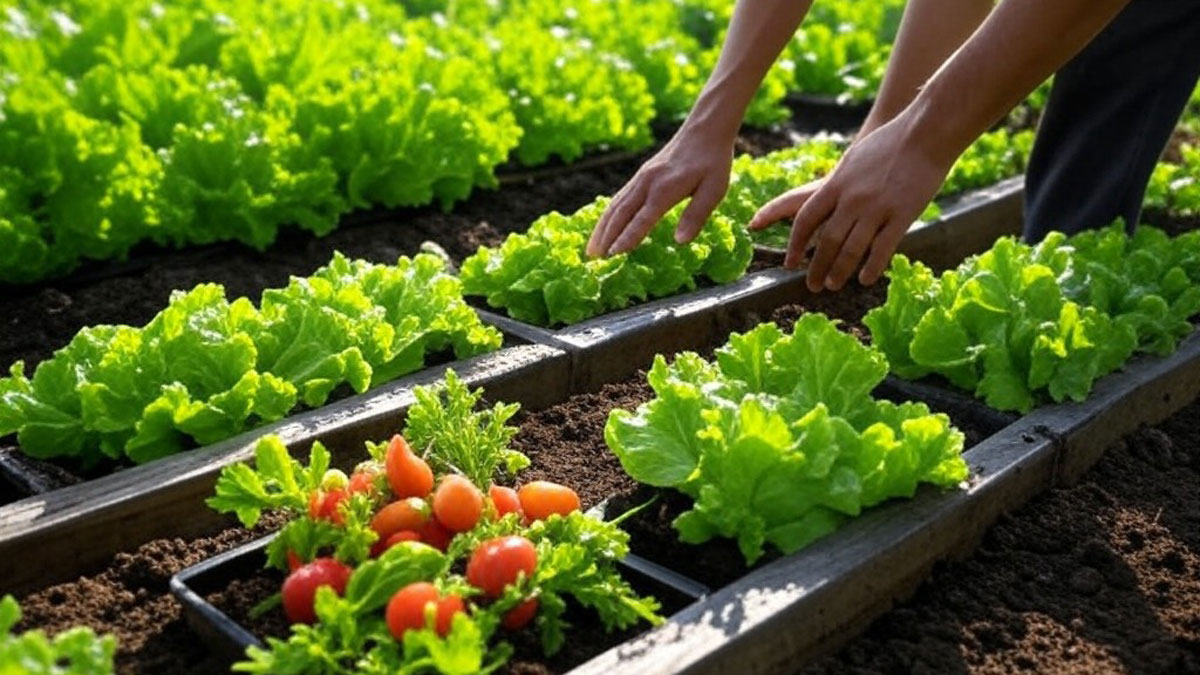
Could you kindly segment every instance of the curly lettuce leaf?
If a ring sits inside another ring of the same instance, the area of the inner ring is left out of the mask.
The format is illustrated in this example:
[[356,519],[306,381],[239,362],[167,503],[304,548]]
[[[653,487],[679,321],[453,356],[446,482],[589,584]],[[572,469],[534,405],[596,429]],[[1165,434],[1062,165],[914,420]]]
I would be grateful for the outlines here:
[[350,260],[336,253],[330,264],[305,279],[295,279],[285,288],[264,291],[259,309],[244,297],[229,303],[221,286],[205,283],[188,292],[176,292],[167,307],[143,327],[107,326],[83,329],[69,345],[39,365],[30,379],[20,362],[11,367],[9,377],[0,378],[0,434],[16,433],[22,450],[35,458],[70,457],[87,467],[107,458],[142,463],[197,446],[214,443],[259,425],[283,418],[301,402],[313,407],[324,404],[335,388],[345,385],[358,392],[424,367],[426,355],[451,350],[459,359],[498,349],[502,339],[498,330],[484,325],[462,298],[459,280],[445,273],[442,260],[426,253],[389,266]]
[[657,396],[634,411],[614,410],[605,429],[606,441],[627,472],[639,482],[678,489],[694,499],[694,506],[674,522],[683,541],[697,544],[716,536],[735,538],[748,563],[758,560],[767,545],[789,554],[837,528],[843,521],[888,498],[911,497],[920,482],[949,486],[965,480],[967,468],[960,455],[964,436],[952,427],[944,414],[933,415],[923,404],[878,402],[870,394],[888,372],[884,356],[841,331],[821,314],[802,316],[789,336],[768,322],[747,333],[733,335],[711,364],[692,353],[681,354],[671,366],[659,356],[647,377]]
[[697,278],[706,278],[716,283],[727,283],[742,276],[749,264],[753,249],[744,229],[719,216],[714,216],[690,244],[675,243],[673,231],[684,206],[674,208],[654,227],[643,244],[629,253],[601,259],[589,259],[585,253],[587,239],[609,200],[602,197],[568,216],[553,212],[535,221],[527,232],[510,235],[498,248],[482,248],[462,264],[461,275],[464,293],[484,297],[490,306],[504,309],[511,317],[539,325],[571,324],[642,301],[696,288]]

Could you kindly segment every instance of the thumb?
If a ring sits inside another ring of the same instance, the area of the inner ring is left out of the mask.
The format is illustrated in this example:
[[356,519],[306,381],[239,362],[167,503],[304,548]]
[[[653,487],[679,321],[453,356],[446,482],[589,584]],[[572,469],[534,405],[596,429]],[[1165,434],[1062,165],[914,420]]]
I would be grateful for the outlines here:
[[804,205],[815,191],[811,186],[806,185],[786,192],[769,201],[758,210],[747,225],[748,229],[752,231],[763,229],[782,220],[791,220]]

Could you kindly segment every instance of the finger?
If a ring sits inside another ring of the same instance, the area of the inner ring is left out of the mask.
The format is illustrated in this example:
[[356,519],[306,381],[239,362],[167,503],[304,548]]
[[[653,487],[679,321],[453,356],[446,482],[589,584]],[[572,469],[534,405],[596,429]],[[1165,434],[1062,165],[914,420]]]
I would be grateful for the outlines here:
[[872,285],[878,281],[890,263],[892,257],[908,230],[908,226],[904,220],[893,219],[884,225],[872,243],[870,253],[859,275],[860,283],[864,285]]
[[675,234],[675,240],[680,244],[692,241],[702,228],[713,211],[724,197],[727,187],[718,180],[710,179],[701,182],[679,219]]
[[843,243],[856,223],[854,217],[848,209],[838,208],[822,226],[820,234],[817,239],[816,251],[808,267],[806,280],[808,288],[814,292],[819,292],[825,287],[826,277],[832,266]]
[[619,193],[606,209],[595,229],[586,251],[589,256],[594,257],[605,255],[613,241],[642,206],[645,200],[646,190],[643,182],[639,180],[636,185],[623,194]]
[[800,265],[814,232],[834,211],[837,204],[837,196],[831,185],[826,184],[812,195],[796,213],[791,230],[787,252],[785,258],[784,267],[794,269]]
[[827,290],[837,291],[842,289],[869,250],[873,240],[883,223],[879,218],[870,220],[859,220],[842,244],[839,252],[825,280],[825,286]]
[[752,231],[763,229],[781,220],[793,218],[799,210],[812,195],[812,191],[808,190],[796,189],[784,193],[769,201],[758,210],[747,225],[747,229]]
[[607,251],[608,255],[615,255],[628,252],[636,247],[646,235],[659,221],[677,200],[669,200],[659,197],[654,200],[647,200],[629,222]]

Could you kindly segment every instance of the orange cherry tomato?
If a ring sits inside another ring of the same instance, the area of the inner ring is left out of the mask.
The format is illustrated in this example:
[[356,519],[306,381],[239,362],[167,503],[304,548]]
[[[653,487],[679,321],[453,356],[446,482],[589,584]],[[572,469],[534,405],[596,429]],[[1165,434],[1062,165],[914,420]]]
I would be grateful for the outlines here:
[[576,492],[570,488],[562,485],[546,481],[535,481],[522,486],[518,492],[521,505],[526,518],[530,520],[540,520],[555,514],[564,516],[581,509],[581,502]]
[[521,573],[530,578],[534,573],[537,563],[537,552],[532,542],[521,536],[511,535],[494,538],[483,542],[471,555],[466,569],[468,582],[490,597],[498,597],[507,585],[515,583]]
[[497,511],[497,517],[502,517],[507,514],[515,512],[523,515],[521,504],[517,492],[511,488],[497,485],[492,485],[489,489],[489,498]]
[[390,632],[396,640],[402,640],[405,632],[414,629],[418,630],[426,627],[426,610],[432,604],[435,608],[434,628],[438,635],[443,637],[449,632],[454,614],[465,611],[464,604],[461,598],[453,594],[441,596],[433,585],[427,582],[417,582],[408,585],[401,589],[389,600],[386,610],[386,622]]
[[386,455],[386,472],[389,485],[397,498],[418,497],[425,498],[433,488],[434,481],[432,470],[426,462],[415,455],[406,441],[399,435],[395,435],[389,444]]
[[433,512],[440,523],[452,532],[464,532],[474,527],[482,514],[483,498],[478,488],[468,479],[459,475],[451,475],[444,477],[433,496]]
[[327,520],[338,525],[344,525],[344,516],[341,512],[340,505],[348,499],[349,493],[344,489],[338,488],[326,491],[318,489],[310,495],[309,506],[309,516],[315,520]]
[[404,498],[386,505],[375,514],[369,526],[378,534],[380,539],[385,539],[395,533],[403,530],[420,531],[430,516],[431,512],[428,504],[425,500],[416,497]]

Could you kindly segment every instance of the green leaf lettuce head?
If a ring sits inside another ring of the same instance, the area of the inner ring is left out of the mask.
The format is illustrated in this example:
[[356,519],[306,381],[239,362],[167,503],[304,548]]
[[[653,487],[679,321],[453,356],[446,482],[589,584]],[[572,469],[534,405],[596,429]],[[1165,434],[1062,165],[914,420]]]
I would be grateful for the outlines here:
[[1173,239],[1152,228],[1141,228],[1130,238],[1119,223],[1109,228],[1068,237],[1055,232],[1035,248],[1004,237],[986,252],[937,277],[923,265],[897,255],[892,261],[887,301],[864,318],[874,342],[886,354],[896,375],[913,379],[933,372],[974,393],[996,409],[1027,412],[1045,395],[1055,402],[1085,399],[1096,379],[1121,367],[1136,350],[1166,355],[1193,329],[1187,320],[1200,310],[1200,237],[1189,234]]
[[613,410],[605,430],[606,441],[631,476],[644,484],[678,489],[694,499],[694,507],[677,518],[675,526],[684,542],[701,543],[715,536],[735,538],[748,563],[758,560],[767,544],[789,554],[837,528],[845,520],[891,497],[911,497],[921,482],[951,487],[966,479],[967,467],[961,456],[963,437],[944,414],[932,414],[924,404],[875,400],[870,393],[888,372],[884,355],[842,332],[822,314],[809,314],[799,319],[792,334],[783,334],[774,323],[763,324],[746,334],[734,334],[712,362],[685,351],[670,364],[659,355],[647,377],[656,397],[633,412]]
[[21,610],[16,600],[9,594],[0,600],[0,673],[16,675],[110,675],[114,672],[115,638],[111,636],[97,636],[92,629],[84,627],[71,628],[49,638],[42,630],[32,630],[19,635],[12,632],[21,618]]
[[260,424],[280,419],[300,404],[322,406],[336,387],[345,385],[357,392],[422,368],[427,354],[450,350],[460,359],[500,347],[500,332],[481,323],[476,313],[463,302],[458,279],[445,273],[440,258],[424,254],[385,265],[349,260],[337,253],[329,264],[306,279],[294,278],[286,288],[265,290],[258,309],[246,297],[228,301],[221,285],[205,284],[172,295],[169,305],[143,327],[101,326],[86,328],[27,377],[20,361],[0,381],[0,435],[16,432],[22,451],[39,458],[68,457],[87,467],[107,458],[143,463],[192,447],[217,442]]
[[699,277],[723,284],[743,276],[752,256],[752,243],[743,228],[720,216],[713,216],[691,243],[677,244],[673,233],[684,205],[674,208],[654,227],[640,246],[629,253],[591,260],[585,253],[587,240],[609,201],[605,196],[569,215],[553,212],[536,220],[525,233],[512,234],[497,248],[482,248],[462,264],[463,293],[485,297],[490,306],[504,309],[515,319],[546,326],[574,323],[648,299],[664,297],[695,288]]

